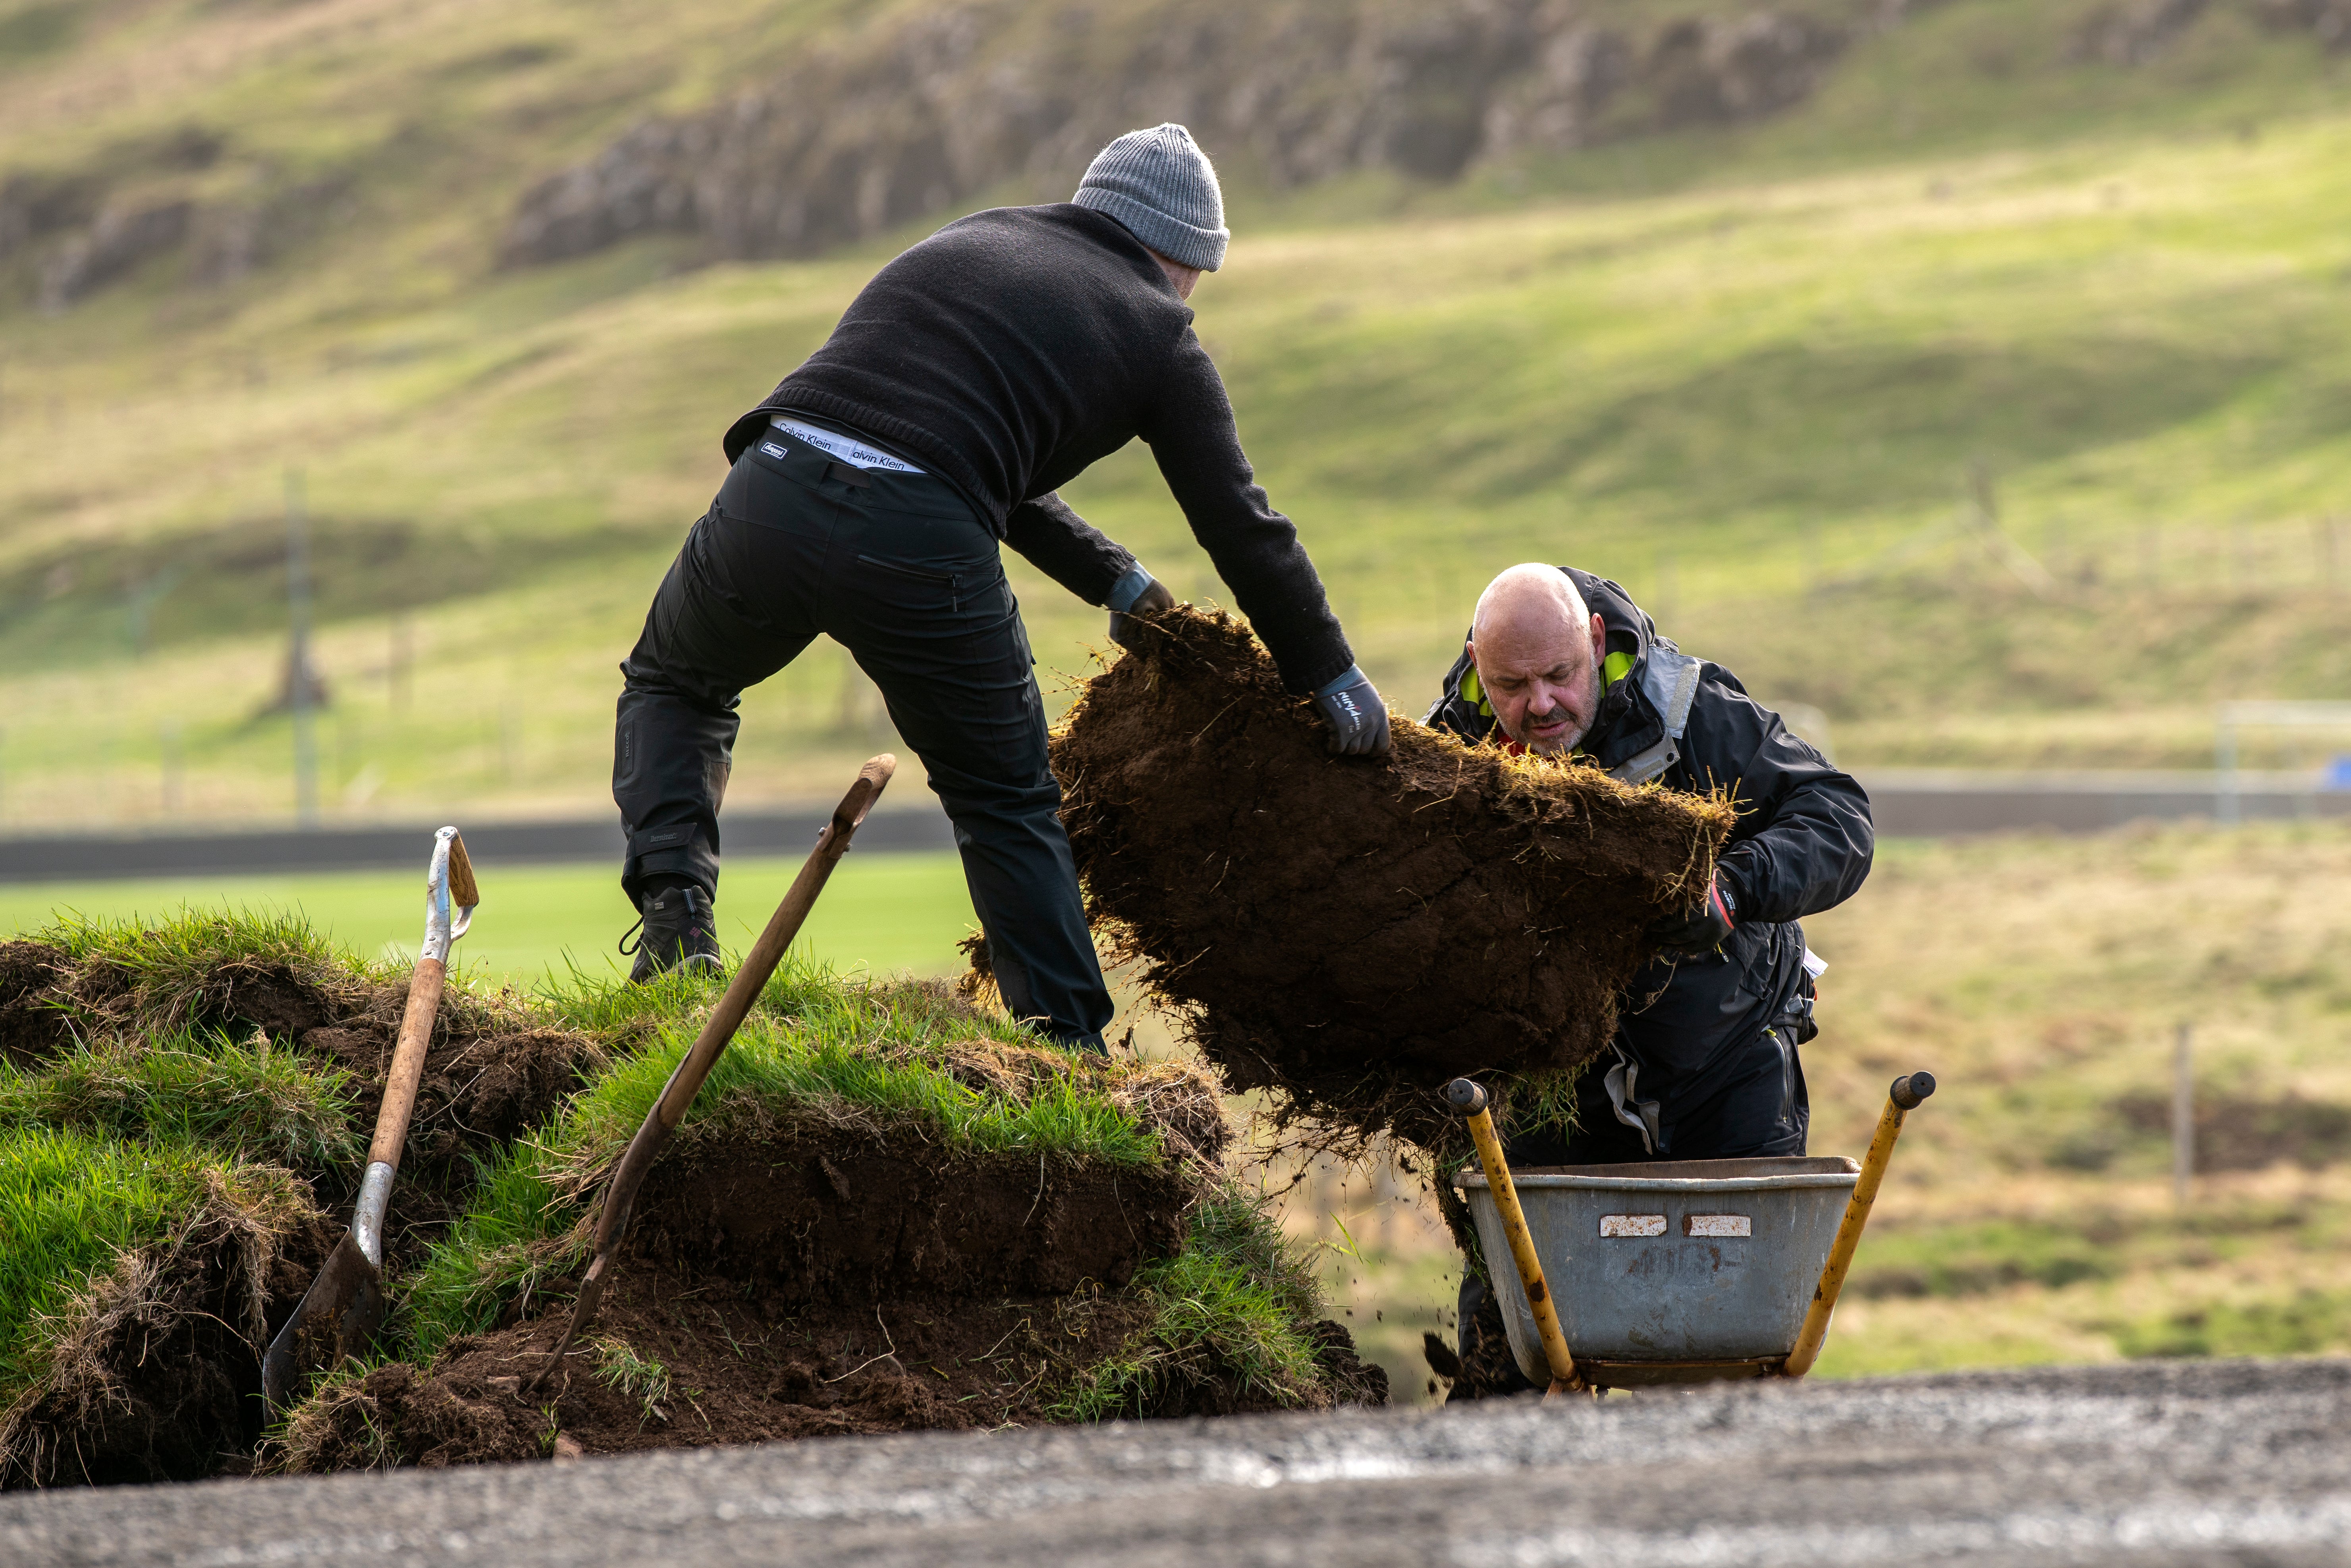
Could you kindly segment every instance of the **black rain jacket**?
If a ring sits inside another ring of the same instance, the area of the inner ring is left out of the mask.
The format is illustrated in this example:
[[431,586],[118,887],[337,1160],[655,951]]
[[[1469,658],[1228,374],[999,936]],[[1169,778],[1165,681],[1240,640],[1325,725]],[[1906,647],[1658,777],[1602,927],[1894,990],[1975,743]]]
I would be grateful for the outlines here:
[[[1689,791],[1729,790],[1740,817],[1718,871],[1737,908],[1737,926],[1718,952],[1695,957],[1658,957],[1637,977],[1624,998],[1616,1043],[1638,1067],[1638,1099],[1659,1102],[1659,1158],[1669,1155],[1677,1108],[1705,1101],[1710,1078],[1729,1070],[1766,1030],[1786,1023],[1799,1040],[1810,1038],[1810,994],[1800,918],[1840,904],[1860,888],[1871,867],[1875,842],[1870,806],[1863,788],[1751,698],[1730,671],[1682,654],[1615,582],[1562,567],[1604,627],[1606,653],[1630,655],[1631,668],[1609,687],[1579,752],[1618,776]],[[1499,726],[1465,650],[1424,721],[1475,743],[1496,734]],[[1687,716],[1678,737],[1669,734],[1668,712],[1684,702]]]

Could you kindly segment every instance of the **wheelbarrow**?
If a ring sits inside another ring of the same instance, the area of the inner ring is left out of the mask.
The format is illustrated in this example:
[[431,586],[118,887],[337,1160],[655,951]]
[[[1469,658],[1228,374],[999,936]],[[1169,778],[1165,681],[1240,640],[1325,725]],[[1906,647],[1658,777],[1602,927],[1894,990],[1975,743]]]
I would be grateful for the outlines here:
[[1480,1086],[1464,1078],[1447,1086],[1448,1099],[1468,1115],[1482,1166],[1455,1176],[1477,1228],[1515,1363],[1533,1385],[1561,1392],[1805,1375],[1813,1364],[1906,1114],[1934,1092],[1934,1077],[1920,1071],[1895,1081],[1866,1158],[1793,1157],[1625,1164],[1507,1170]]

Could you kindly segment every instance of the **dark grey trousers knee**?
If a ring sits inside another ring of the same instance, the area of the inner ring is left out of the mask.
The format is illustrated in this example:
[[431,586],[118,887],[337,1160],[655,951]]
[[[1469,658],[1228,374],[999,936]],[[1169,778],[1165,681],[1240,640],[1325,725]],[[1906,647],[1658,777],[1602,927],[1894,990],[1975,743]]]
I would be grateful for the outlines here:
[[656,594],[639,643],[625,663],[616,729],[614,792],[630,840],[622,883],[633,901],[649,875],[684,874],[716,891],[720,851],[718,811],[729,775],[740,692],[787,665],[821,632],[841,643],[882,691],[895,729],[924,763],[951,820],[995,975],[1008,1009],[1063,1042],[1098,1049],[1113,1011],[1092,942],[1047,756],[1046,723],[1027,638],[991,533],[951,487],[933,477],[852,470],[793,443],[779,459],[754,445],[736,465],[708,514],[695,525]]

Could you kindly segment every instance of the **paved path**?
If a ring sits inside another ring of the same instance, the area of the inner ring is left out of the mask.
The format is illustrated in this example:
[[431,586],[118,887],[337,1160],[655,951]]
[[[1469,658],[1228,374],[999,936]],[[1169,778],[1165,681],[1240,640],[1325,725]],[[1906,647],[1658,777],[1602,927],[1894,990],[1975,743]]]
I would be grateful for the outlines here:
[[[1876,769],[1864,774],[1882,836],[1938,836],[2025,830],[2093,833],[2136,821],[2224,816],[2232,810],[2243,821],[2351,816],[2351,792],[2318,790],[2314,775],[2245,774],[2232,797],[2212,773],[2011,773]],[[0,837],[0,883],[417,867],[437,822],[405,826],[193,831],[131,831]],[[617,819],[608,815],[573,820],[468,822],[460,818],[473,858],[486,865],[619,861],[624,844]],[[799,810],[741,810],[722,817],[725,848],[731,854],[798,853],[811,842],[831,808],[829,801]],[[952,829],[935,800],[917,786],[871,818],[857,841],[868,852],[952,848]]]
[[[189,832],[131,832],[0,838],[0,883],[205,875],[246,875],[382,869],[420,870],[430,855],[435,823],[419,822],[403,827],[333,827]],[[470,858],[488,873],[502,866],[528,863],[621,862],[626,841],[617,816],[573,820],[474,821],[459,816]],[[731,812],[721,821],[724,847],[728,855],[805,854],[832,810],[830,804],[802,811]],[[934,798],[925,792],[909,801],[875,811],[859,831],[854,848],[871,852],[952,849],[953,828]]]
[[490,1568],[964,1563],[1023,1568],[1144,1564],[1458,1564],[1469,1568],[1914,1564],[2206,1564],[2297,1568],[2351,1558],[2351,1362],[2170,1364],[1854,1383],[1723,1386],[1583,1404],[1518,1402],[1435,1413],[1231,1419],[971,1436],[925,1435],[656,1455],[587,1462],[0,1498],[0,1563],[10,1564],[476,1564]]

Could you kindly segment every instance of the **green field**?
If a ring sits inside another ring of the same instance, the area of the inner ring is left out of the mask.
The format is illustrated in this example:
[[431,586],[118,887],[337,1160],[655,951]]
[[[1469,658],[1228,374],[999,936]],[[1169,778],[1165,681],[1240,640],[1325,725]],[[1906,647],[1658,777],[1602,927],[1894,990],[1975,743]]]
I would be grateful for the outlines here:
[[[1448,185],[1369,175],[1280,192],[1236,177],[1231,262],[1195,300],[1262,479],[1300,524],[1365,664],[1399,708],[1425,707],[1481,581],[1515,559],[1569,559],[1622,579],[1685,644],[1730,663],[1761,695],[1823,709],[1848,762],[2199,766],[2220,697],[2342,695],[2351,508],[2351,125],[2337,61],[2220,6],[2153,66],[2068,65],[2065,39],[2091,5],[1965,0],[1855,44],[1819,95],[1779,120],[1487,168]],[[252,13],[164,5],[19,64],[0,100],[0,167],[71,165],[185,120],[228,127],[242,155],[355,169],[349,220],[244,280],[202,289],[159,265],[53,316],[0,290],[0,825],[283,816],[291,804],[287,720],[264,714],[281,656],[285,476],[298,466],[315,533],[324,667],[336,694],[319,736],[328,815],[588,808],[601,800],[615,674],[674,544],[717,483],[717,433],[809,350],[892,247],[929,226],[812,261],[682,267],[676,242],[645,239],[562,266],[498,270],[491,248],[516,191],[654,108],[695,106],[762,68],[832,11],[757,12],[711,1],[599,16],[517,3],[451,33],[436,13],[364,4],[272,29]],[[888,730],[872,693],[828,643],[750,696],[734,791],[747,800],[823,796]],[[1188,596],[1221,591],[1139,446],[1096,466],[1071,498]],[[1018,563],[1013,570],[1050,690],[1086,673],[1102,620]],[[527,37],[548,63],[509,79],[452,65]],[[1984,544],[1981,499],[2047,578]],[[141,84],[135,109],[85,110],[124,78]]]
[[[160,920],[190,906],[297,913],[338,945],[369,957],[413,956],[422,935],[423,900],[419,877],[401,872],[0,885],[0,933],[33,931],[60,917]],[[977,928],[959,861],[952,852],[852,855],[838,867],[799,940],[802,952],[841,971],[946,973],[964,967],[955,945]],[[612,949],[632,918],[611,866],[483,866],[477,867],[485,903],[455,952],[460,967],[479,977],[530,986],[575,966],[596,977],[630,963]],[[799,859],[743,857],[726,862],[719,906],[721,940],[729,949],[747,948],[800,867]]]

